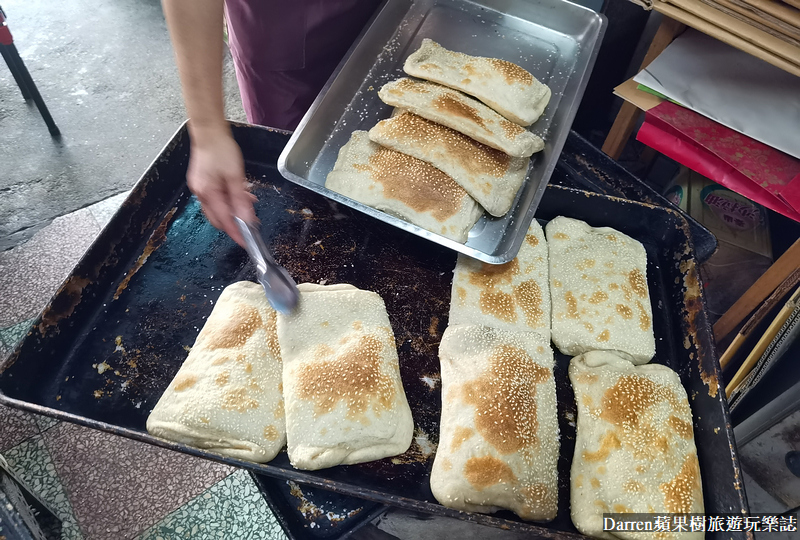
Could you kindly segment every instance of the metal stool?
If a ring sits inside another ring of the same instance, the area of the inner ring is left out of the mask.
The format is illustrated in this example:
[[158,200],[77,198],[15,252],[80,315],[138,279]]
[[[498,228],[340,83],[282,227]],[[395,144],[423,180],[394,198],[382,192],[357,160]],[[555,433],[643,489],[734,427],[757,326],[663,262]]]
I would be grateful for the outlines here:
[[45,122],[51,135],[54,137],[60,136],[60,132],[46,106],[38,90],[16,48],[13,42],[13,38],[6,22],[6,15],[0,6],[0,52],[20,89],[23,97],[26,101],[33,100]]

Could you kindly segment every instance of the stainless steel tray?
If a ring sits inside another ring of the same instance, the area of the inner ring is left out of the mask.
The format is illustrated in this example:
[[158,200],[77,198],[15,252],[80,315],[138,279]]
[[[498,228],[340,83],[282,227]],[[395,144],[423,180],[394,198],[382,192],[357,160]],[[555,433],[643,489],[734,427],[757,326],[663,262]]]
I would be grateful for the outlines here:
[[[602,15],[564,0],[387,0],[332,76],[303,119],[279,158],[278,167],[285,178],[383,221],[488,263],[502,264],[515,257],[561,152],[597,54],[606,23]],[[418,48],[425,37],[435,40],[445,47],[468,54],[500,58],[522,66],[551,88],[552,98],[544,114],[530,129],[546,140],[545,149],[534,157],[525,182],[509,213],[502,218],[482,217],[471,231],[466,244],[461,244],[324,188],[325,179],[335,162],[339,151],[355,129],[367,130],[391,114],[391,108],[379,100],[377,92],[383,84],[404,75],[402,68],[405,59]]]

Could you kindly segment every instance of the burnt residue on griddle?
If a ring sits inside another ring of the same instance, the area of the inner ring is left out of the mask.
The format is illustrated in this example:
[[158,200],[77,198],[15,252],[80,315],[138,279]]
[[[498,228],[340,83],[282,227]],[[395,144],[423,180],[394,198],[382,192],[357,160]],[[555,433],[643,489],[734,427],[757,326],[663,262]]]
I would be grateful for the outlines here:
[[289,481],[290,491],[291,495],[298,500],[297,510],[302,513],[305,519],[310,520],[314,520],[324,514],[324,511],[306,498],[300,486],[294,482]]
[[[706,332],[699,332],[699,326],[708,327],[708,322],[704,307],[702,295],[702,288],[695,259],[693,258],[691,246],[687,243],[683,251],[676,252],[676,256],[679,260],[678,267],[682,277],[683,301],[684,348],[691,351],[689,355],[698,362],[698,369],[700,377],[708,389],[709,396],[715,398],[719,390],[719,383],[720,369],[713,355],[713,344],[706,337]],[[688,239],[688,228],[684,223],[685,233]]]
[[329,509],[327,505],[318,505],[309,497],[307,497],[302,487],[296,483],[291,481],[286,481],[290,488],[290,496],[295,499],[296,509],[308,523],[305,525],[311,528],[328,529],[336,528],[346,521],[351,520],[360,514],[364,509],[363,505],[349,510],[345,508],[341,509],[337,508],[333,510]]
[[349,533],[375,517],[383,508],[381,504],[339,494],[331,491],[299,484],[290,480],[276,480],[260,474],[253,474],[253,479],[258,486],[267,504],[272,510],[289,538],[295,539],[306,538],[338,538]]
[[195,304],[186,305],[179,301],[150,305],[148,311],[136,317],[123,335],[111,336],[106,340],[105,353],[99,360],[98,366],[105,362],[110,368],[100,374],[103,381],[101,397],[119,399],[140,406],[152,407],[174,377],[178,369],[187,356],[193,342],[175,343],[175,328],[195,327],[197,333],[202,326],[205,317],[190,316],[189,312],[210,311],[212,306],[209,302],[202,306]]
[[301,486],[296,483],[291,481],[286,481],[290,488],[290,495],[296,499],[297,505],[296,510],[300,512],[307,521],[318,522],[324,518],[333,525],[340,523],[359,514],[363,510],[363,506],[342,512],[336,512],[327,510],[322,506],[316,504],[306,496]]
[[438,440],[438,434],[434,437],[432,437],[418,426],[414,432],[411,445],[407,451],[400,455],[394,457],[388,458],[391,463],[396,464],[424,463],[433,459],[438,445],[437,443],[431,440]]
[[58,322],[72,315],[77,305],[81,302],[84,288],[90,284],[91,279],[77,275],[73,275],[68,278],[55,295],[53,300],[44,311],[38,326],[39,331],[43,337],[49,328],[57,326]]
[[[715,360],[712,350],[713,344],[709,342],[701,344],[696,327],[696,320],[699,315],[705,317],[703,310],[703,304],[698,292],[696,295],[687,290],[686,303],[686,321],[691,338],[695,343],[695,348],[698,352],[697,357],[699,373],[701,378],[708,389],[709,396],[713,398],[716,397],[719,390],[719,367],[714,365]],[[704,354],[700,354],[700,349],[704,349]]]
[[[618,170],[612,172],[607,170],[609,164],[601,163],[594,163],[588,159],[579,151],[571,151],[570,145],[567,146],[562,154],[562,161],[573,162],[580,167],[569,167],[571,172],[587,177],[585,180],[594,185],[602,184],[608,190],[615,191],[614,195],[620,196],[646,203],[657,205],[658,201],[654,200],[642,187],[640,183],[630,181],[627,177],[621,177]],[[612,167],[619,167],[615,162]]]
[[430,392],[438,389],[441,384],[441,375],[437,372],[433,372],[431,373],[424,373],[419,377],[420,381],[428,387]]
[[576,433],[577,406],[575,402],[574,391],[568,376],[568,369],[571,357],[563,354],[554,347],[554,363],[553,374],[555,382],[557,399],[557,415],[559,427],[560,451],[558,461],[558,521],[564,523],[569,521],[570,489],[570,469],[574,452]]
[[127,273],[117,288],[115,293],[112,299],[117,300],[122,292],[126,289],[131,279],[145,263],[153,252],[158,249],[165,240],[169,224],[177,210],[177,206],[169,210],[158,226],[153,232],[148,240],[142,253],[138,258],[136,262]]

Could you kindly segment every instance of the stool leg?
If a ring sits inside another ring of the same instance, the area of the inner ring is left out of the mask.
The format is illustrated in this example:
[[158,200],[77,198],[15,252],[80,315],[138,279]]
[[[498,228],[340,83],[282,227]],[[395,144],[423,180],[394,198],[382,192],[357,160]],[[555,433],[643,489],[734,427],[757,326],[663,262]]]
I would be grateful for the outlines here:
[[46,124],[51,135],[55,137],[60,135],[60,132],[48,110],[45,103],[29,73],[17,51],[16,47],[12,44],[7,46],[7,52],[13,59],[17,66],[21,78],[27,87],[30,94]]
[[11,71],[12,75],[22,94],[23,99],[27,101],[31,99],[31,96],[27,86],[20,75],[19,68],[13,56],[7,50],[7,45],[0,44],[0,53]]

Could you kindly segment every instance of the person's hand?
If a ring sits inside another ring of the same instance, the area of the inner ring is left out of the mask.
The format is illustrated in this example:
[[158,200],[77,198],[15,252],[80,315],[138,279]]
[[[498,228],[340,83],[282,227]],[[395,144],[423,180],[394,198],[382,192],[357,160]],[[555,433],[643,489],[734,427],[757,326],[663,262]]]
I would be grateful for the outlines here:
[[243,239],[233,218],[237,216],[247,222],[255,222],[256,218],[253,206],[256,197],[247,191],[245,178],[243,158],[239,147],[226,127],[206,131],[195,129],[192,135],[192,139],[189,164],[187,172],[187,184],[191,191],[198,197],[205,215],[213,226],[224,231],[239,245],[244,245]]

